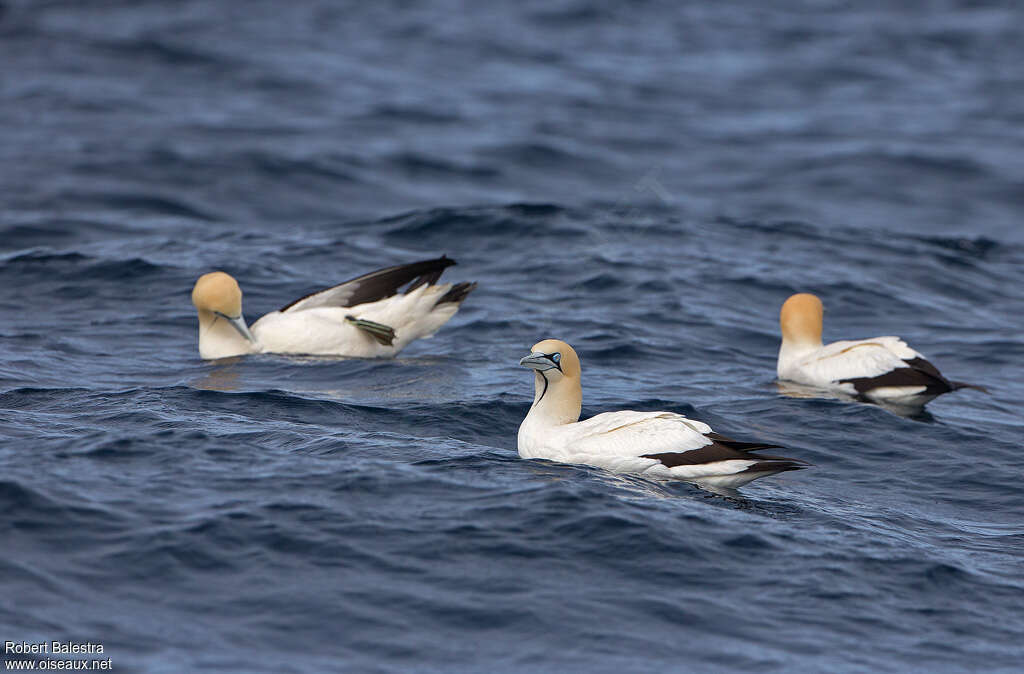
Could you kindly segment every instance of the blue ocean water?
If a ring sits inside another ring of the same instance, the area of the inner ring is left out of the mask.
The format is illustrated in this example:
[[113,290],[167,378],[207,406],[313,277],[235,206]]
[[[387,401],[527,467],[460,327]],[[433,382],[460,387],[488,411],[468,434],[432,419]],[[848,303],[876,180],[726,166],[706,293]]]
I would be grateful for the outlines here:
[[[614,3],[553,0],[493,6],[458,2],[276,2],[5,0],[0,6],[0,523],[0,640],[99,642],[117,672],[464,671],[1013,671],[1024,661],[1024,500],[1021,457],[1024,339],[1024,10],[1009,2]],[[480,282],[460,313],[432,339],[414,343],[394,362],[272,356],[200,361],[189,291],[197,275],[219,267],[240,279],[249,321],[306,293],[376,268],[444,254],[459,261],[446,278]],[[756,481],[738,498],[581,467],[518,459],[515,434],[533,396],[532,376],[516,364],[534,342],[553,335],[574,344],[584,363],[584,415],[625,408],[684,412],[733,437],[774,442],[815,467]],[[875,406],[783,396],[774,381],[778,306],[796,290],[824,297],[827,340],[900,334],[951,377],[989,387],[940,397],[921,418],[903,418]]]

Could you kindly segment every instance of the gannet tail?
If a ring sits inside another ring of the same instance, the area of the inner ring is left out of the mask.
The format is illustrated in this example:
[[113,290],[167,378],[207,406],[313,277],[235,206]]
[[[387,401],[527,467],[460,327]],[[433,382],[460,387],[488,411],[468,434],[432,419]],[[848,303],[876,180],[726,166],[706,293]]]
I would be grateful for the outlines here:
[[435,306],[446,303],[452,303],[459,304],[466,299],[469,293],[473,291],[477,286],[477,282],[461,282],[452,286],[435,304]]
[[988,388],[978,385],[957,381],[950,381],[953,390],[957,390],[966,388],[978,390],[987,394],[991,394]]

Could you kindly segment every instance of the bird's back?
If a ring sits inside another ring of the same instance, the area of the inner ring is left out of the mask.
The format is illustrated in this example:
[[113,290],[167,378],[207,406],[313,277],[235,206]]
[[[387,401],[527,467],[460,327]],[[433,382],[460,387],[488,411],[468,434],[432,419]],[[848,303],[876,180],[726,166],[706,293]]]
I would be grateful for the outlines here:
[[707,425],[670,412],[652,412],[620,411],[600,414],[580,422],[536,430],[537,438],[526,438],[532,458],[538,457],[582,463],[603,464],[610,460],[618,461],[624,458],[635,458],[645,454],[669,451],[684,451],[708,444],[702,434],[711,430]]
[[922,356],[897,337],[887,336],[861,340],[846,340],[832,343],[794,359],[787,367],[780,368],[780,377],[802,383],[823,386],[851,378],[872,377],[906,366],[905,360]]

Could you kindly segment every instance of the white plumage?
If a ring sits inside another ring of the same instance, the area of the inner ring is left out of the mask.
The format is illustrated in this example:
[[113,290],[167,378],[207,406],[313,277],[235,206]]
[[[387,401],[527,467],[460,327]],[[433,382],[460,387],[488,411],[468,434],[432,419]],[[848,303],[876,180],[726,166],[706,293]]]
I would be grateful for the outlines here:
[[790,297],[783,305],[780,315],[782,338],[777,365],[779,379],[838,392],[861,399],[898,406],[919,407],[943,393],[972,386],[946,379],[924,356],[907,345],[902,339],[892,336],[821,344],[823,307],[819,298],[813,295],[802,293]]
[[[475,287],[475,283],[441,284],[436,282],[445,268],[456,263],[445,257],[382,269],[310,295],[266,315],[247,328],[242,316],[241,291],[233,278],[220,271],[201,276],[193,290],[193,300],[199,316],[199,350],[202,358],[216,358],[260,352],[361,357],[392,357],[414,340],[431,336],[455,314],[464,299]],[[406,292],[398,291],[408,284]]]
[[[437,303],[450,288],[450,284],[424,285],[406,294],[397,294],[378,301],[350,307],[334,307],[292,308],[285,312],[277,311],[264,315],[251,328],[264,351],[278,353],[298,353],[316,355],[335,354],[357,357],[392,357],[414,340],[431,336],[457,312],[460,303],[454,302]],[[394,341],[390,344],[381,343],[346,319],[352,316],[391,327],[394,331]]]
[[[887,336],[870,339],[839,341],[804,352],[787,353],[779,361],[778,374],[780,378],[812,385],[829,385],[834,382],[862,377],[876,377],[903,367],[907,367],[907,360],[924,357],[897,337]],[[849,393],[854,394],[855,390],[852,384],[845,384]]]
[[759,456],[752,452],[775,446],[756,443],[738,442],[714,433],[708,425],[671,412],[646,412],[626,411],[602,413],[584,421],[577,421],[581,410],[580,366],[578,356],[569,345],[558,340],[546,340],[534,346],[531,354],[519,362],[535,371],[535,401],[519,429],[518,446],[520,456],[596,466],[616,472],[645,474],[652,477],[690,481],[706,487],[737,488],[756,478],[805,467],[805,462],[783,457]]

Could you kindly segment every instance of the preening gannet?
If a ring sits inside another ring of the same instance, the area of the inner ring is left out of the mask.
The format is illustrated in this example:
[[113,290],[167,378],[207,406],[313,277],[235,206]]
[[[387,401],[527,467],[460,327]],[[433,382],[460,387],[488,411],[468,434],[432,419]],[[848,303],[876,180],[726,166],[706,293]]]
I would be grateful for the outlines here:
[[533,404],[518,431],[518,451],[522,458],[544,458],[556,461],[597,466],[616,472],[640,473],[648,476],[687,481],[711,488],[735,489],[757,478],[806,467],[807,462],[778,456],[758,456],[752,452],[779,446],[752,442],[739,442],[713,432],[708,425],[671,412],[648,412],[626,411],[603,413],[579,422],[582,401],[580,361],[575,351],[566,342],[550,339],[534,345],[530,354],[520,360],[520,364],[535,371],[535,396]]
[[[477,283],[436,284],[444,269],[455,264],[453,259],[441,258],[381,269],[306,296],[262,317],[249,330],[242,315],[242,293],[235,279],[221,271],[205,274],[198,279],[192,291],[192,300],[198,312],[200,356],[206,360],[259,352],[362,357],[393,357],[416,338],[429,337],[453,316]],[[407,284],[405,292],[398,291]]]
[[823,304],[814,294],[800,293],[789,297],[781,308],[780,317],[782,340],[777,363],[777,374],[779,379],[841,392],[863,400],[904,407],[920,407],[941,394],[963,388],[984,388],[946,379],[933,364],[898,337],[887,336],[861,340],[835,342],[828,345],[822,344]]

